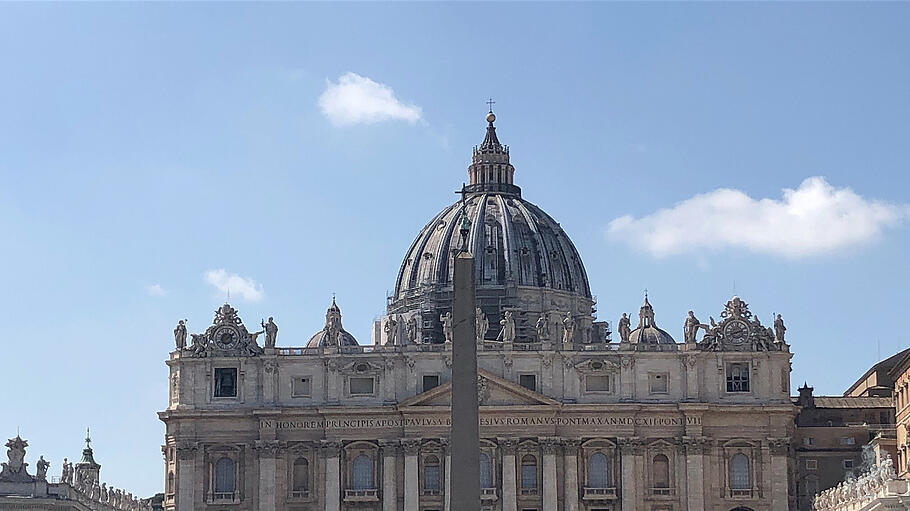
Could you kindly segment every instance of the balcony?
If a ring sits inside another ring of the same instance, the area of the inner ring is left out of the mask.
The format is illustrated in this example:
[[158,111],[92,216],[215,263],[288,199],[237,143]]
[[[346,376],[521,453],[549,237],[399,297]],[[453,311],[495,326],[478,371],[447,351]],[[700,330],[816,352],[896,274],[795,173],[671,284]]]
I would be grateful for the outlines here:
[[650,488],[650,495],[655,496],[671,496],[675,495],[675,488],[661,487],[656,487],[654,488]]
[[520,491],[520,495],[523,496],[536,496],[539,494],[537,488],[521,488]]
[[583,500],[612,500],[617,498],[617,493],[616,488],[602,488],[584,487]]
[[422,490],[421,494],[424,496],[438,496],[442,495],[442,491],[439,489],[426,489],[426,488]]
[[345,489],[344,500],[346,502],[375,502],[379,500],[378,495],[378,489]]
[[730,498],[739,499],[749,499],[753,498],[754,490],[752,489],[728,489],[728,494]]
[[497,488],[481,488],[481,500],[490,500],[494,501],[498,499],[497,492]]
[[290,496],[290,498],[294,500],[304,500],[309,499],[311,493],[307,490],[292,490]]
[[236,504],[240,503],[239,493],[235,492],[213,492],[208,495],[208,503],[217,504]]

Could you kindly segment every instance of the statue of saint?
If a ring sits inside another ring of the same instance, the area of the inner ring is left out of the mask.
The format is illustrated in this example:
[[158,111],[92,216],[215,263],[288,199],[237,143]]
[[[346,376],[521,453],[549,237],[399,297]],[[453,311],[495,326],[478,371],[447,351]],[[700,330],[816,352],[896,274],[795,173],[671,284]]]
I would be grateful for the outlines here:
[[503,319],[499,321],[502,328],[498,337],[497,340],[501,340],[504,342],[514,342],[516,335],[515,321],[514,320],[512,311],[505,311]]
[[563,326],[564,330],[563,335],[563,343],[570,343],[574,342],[576,324],[571,312],[567,312],[566,316],[563,320]]
[[690,310],[686,319],[684,323],[684,339],[686,343],[696,343],[696,334],[700,324],[699,320],[694,316],[694,312]]
[[45,480],[48,468],[51,464],[45,460],[41,455],[36,463],[36,467],[37,471],[36,476],[39,480]]
[[178,324],[174,330],[175,341],[177,350],[182,350],[186,348],[186,344],[187,332],[185,324],[185,320],[179,320]]
[[784,342],[785,336],[786,327],[784,323],[780,314],[777,314],[773,324],[775,335],[775,339],[779,342]]
[[261,325],[263,328],[266,335],[265,344],[265,348],[274,348],[276,344],[278,329],[277,325],[278,324],[274,323],[273,317],[269,317],[267,323],[261,321]]
[[629,342],[631,331],[631,326],[630,319],[627,314],[628,313],[623,313],[618,323],[618,330],[620,337],[621,342]]
[[550,337],[550,328],[548,315],[545,311],[539,317],[535,325],[536,333],[537,331],[538,340],[541,342],[548,341]]
[[418,330],[417,329],[417,321],[415,316],[411,316],[407,321],[407,333],[408,339],[411,344],[416,342]]
[[440,315],[440,321],[442,324],[444,337],[446,342],[452,342],[453,336],[453,321],[451,312],[448,312],[444,315]]
[[204,334],[190,334],[192,338],[192,349],[194,356],[205,356],[206,344],[206,339]]
[[479,306],[475,311],[475,332],[478,342],[482,342],[484,340],[487,333],[489,329],[489,322],[485,314]]
[[398,329],[398,322],[393,316],[389,316],[384,326],[384,330],[386,334],[386,345],[397,345]]

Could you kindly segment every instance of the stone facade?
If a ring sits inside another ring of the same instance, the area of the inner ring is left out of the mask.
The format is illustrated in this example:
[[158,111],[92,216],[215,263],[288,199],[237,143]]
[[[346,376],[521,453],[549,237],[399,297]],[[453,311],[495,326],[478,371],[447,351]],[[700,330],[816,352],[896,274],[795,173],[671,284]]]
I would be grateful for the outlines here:
[[733,296],[722,309],[719,322],[700,323],[693,314],[679,316],[683,343],[658,327],[655,310],[646,296],[635,330],[626,314],[618,322],[619,341],[612,340],[606,322],[599,322],[581,259],[559,224],[520,196],[507,148],[499,143],[490,113],[485,142],[475,150],[462,200],[433,219],[408,251],[386,313],[374,326],[372,345],[360,345],[342,326],[340,306],[332,300],[323,329],[296,347],[273,344],[261,347],[230,304],[217,309],[212,326],[186,346],[186,330],[175,329],[176,349],[167,361],[170,379],[169,407],[158,415],[165,424],[165,508],[169,510],[330,511],[450,511],[450,420],[452,359],[451,262],[459,247],[470,249],[477,259],[477,344],[481,491],[484,511],[634,511],[729,510],[784,511],[793,505],[789,476],[795,409],[789,394],[790,352],[780,318],[773,328],[764,327],[742,299]]

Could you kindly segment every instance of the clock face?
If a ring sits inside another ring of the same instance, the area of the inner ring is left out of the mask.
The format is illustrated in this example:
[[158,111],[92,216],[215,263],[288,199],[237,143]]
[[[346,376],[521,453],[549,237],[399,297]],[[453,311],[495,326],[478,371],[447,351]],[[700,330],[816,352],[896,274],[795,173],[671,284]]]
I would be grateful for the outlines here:
[[743,342],[747,339],[749,330],[749,325],[743,321],[739,320],[730,320],[725,326],[723,331],[724,337],[728,339],[732,342],[738,344]]
[[239,338],[239,333],[233,328],[229,326],[222,326],[215,331],[213,337],[215,342],[219,348],[228,349],[235,347]]

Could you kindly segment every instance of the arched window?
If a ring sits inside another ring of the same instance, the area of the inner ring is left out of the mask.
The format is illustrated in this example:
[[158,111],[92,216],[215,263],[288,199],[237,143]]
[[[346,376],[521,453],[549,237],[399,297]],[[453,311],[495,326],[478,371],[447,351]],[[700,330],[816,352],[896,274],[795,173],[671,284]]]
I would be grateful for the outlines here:
[[598,452],[589,457],[588,470],[588,485],[592,488],[608,488],[608,467],[607,458],[605,454]]
[[307,458],[299,458],[293,462],[293,482],[292,491],[299,492],[308,491],[309,487],[309,464]]
[[227,457],[222,457],[216,462],[215,469],[215,483],[214,485],[216,493],[231,493],[235,490],[234,467],[234,461]]
[[737,453],[731,457],[730,464],[730,480],[731,488],[735,490],[746,490],[751,489],[752,485],[751,478],[750,460],[745,454]]
[[440,465],[439,458],[434,455],[424,458],[424,489],[427,490],[436,491],[440,490]]
[[493,488],[492,473],[492,466],[490,458],[486,453],[480,453],[480,482],[481,488]]
[[537,489],[537,460],[535,456],[531,455],[525,455],[521,461],[521,489]]
[[652,479],[654,488],[670,488],[669,464],[669,460],[667,456],[663,454],[657,454],[652,461]]
[[354,459],[353,466],[353,489],[356,490],[373,489],[373,463],[370,457],[363,454],[361,454]]

